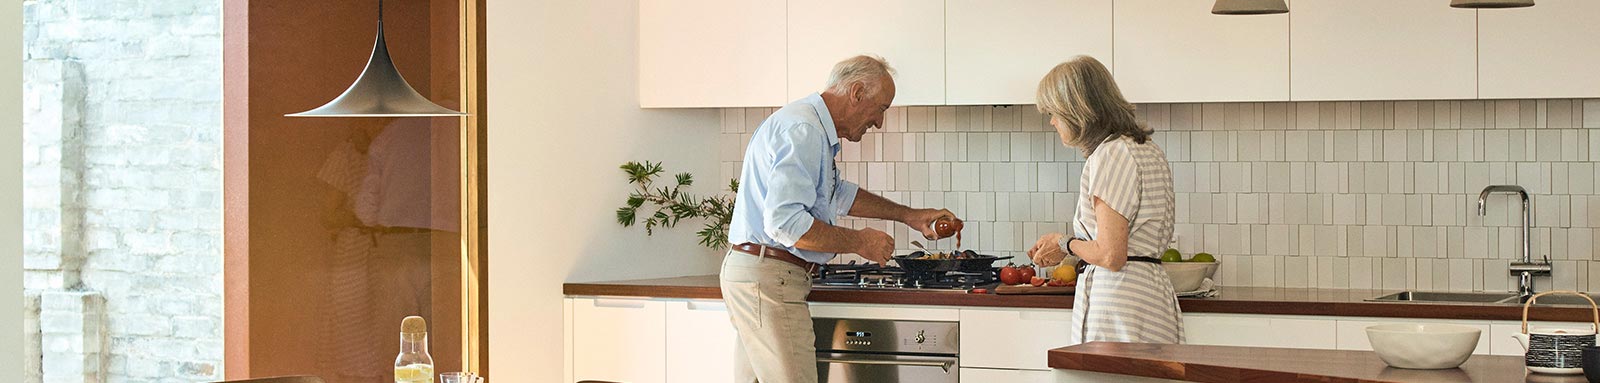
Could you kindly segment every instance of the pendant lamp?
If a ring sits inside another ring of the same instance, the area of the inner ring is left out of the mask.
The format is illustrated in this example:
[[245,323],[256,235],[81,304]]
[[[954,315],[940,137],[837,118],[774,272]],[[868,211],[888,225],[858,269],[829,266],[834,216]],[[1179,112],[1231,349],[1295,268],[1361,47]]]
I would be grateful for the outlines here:
[[1219,15],[1248,15],[1271,14],[1280,14],[1289,12],[1286,4],[1284,0],[1216,0],[1212,9],[1211,13]]
[[285,115],[291,117],[418,117],[463,116],[467,114],[437,105],[420,94],[404,80],[394,65],[387,49],[383,26],[382,0],[378,0],[379,13],[376,42],[365,69],[350,87],[336,98],[324,105],[308,111]]
[[1535,5],[1534,0],[1452,0],[1450,6],[1456,8],[1515,8],[1530,7]]

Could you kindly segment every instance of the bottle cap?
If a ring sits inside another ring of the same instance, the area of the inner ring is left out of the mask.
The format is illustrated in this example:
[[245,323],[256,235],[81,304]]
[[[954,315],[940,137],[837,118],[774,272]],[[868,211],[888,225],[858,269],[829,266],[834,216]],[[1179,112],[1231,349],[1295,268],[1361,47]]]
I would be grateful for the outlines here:
[[401,333],[405,334],[408,333],[427,333],[427,327],[426,320],[419,316],[408,316],[402,320]]

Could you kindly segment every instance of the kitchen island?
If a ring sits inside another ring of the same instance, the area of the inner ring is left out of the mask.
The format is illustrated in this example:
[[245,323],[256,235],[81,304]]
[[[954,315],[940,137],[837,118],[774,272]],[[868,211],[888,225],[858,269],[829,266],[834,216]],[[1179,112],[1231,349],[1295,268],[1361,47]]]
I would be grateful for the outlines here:
[[[564,284],[566,344],[571,381],[586,379],[639,382],[702,382],[731,380],[734,334],[716,275],[621,281],[572,283]],[[1370,302],[1366,299],[1394,292],[1378,290],[1235,287],[1220,287],[1218,297],[1181,299],[1187,343],[1195,345],[1354,351],[1371,350],[1364,329],[1370,325],[1443,323],[1475,327],[1482,330],[1475,357],[1522,355],[1521,347],[1509,335],[1520,332],[1521,307],[1513,304],[1458,303]],[[970,382],[1052,383],[1069,381],[1128,381],[1128,377],[1110,375],[1083,380],[1083,375],[1101,373],[1051,368],[1049,351],[1071,343],[1072,296],[1062,295],[1011,295],[975,294],[960,290],[850,290],[815,288],[808,296],[813,318],[934,321],[956,323],[959,331],[959,362],[948,372]],[[1542,306],[1531,311],[1536,326],[1587,328],[1590,311],[1576,306]],[[614,362],[620,358],[633,361],[622,369]]]
[[1321,350],[1248,347],[1093,342],[1049,350],[1048,361],[1050,368],[1150,378],[1202,382],[1540,382],[1587,382],[1581,375],[1557,375],[1525,374],[1522,358],[1513,356],[1474,355],[1459,368],[1436,370],[1413,370],[1388,367],[1372,351]]

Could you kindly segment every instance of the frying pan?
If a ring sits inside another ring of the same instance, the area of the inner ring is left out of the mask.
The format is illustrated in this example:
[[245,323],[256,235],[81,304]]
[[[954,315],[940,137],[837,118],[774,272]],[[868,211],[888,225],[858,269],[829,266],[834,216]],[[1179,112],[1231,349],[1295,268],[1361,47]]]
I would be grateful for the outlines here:
[[935,259],[919,259],[924,253],[920,251],[907,255],[896,255],[891,258],[903,268],[911,272],[946,272],[950,271],[981,272],[991,270],[995,261],[1013,258],[1010,256],[1000,257],[978,254],[969,250],[964,252],[965,258]]

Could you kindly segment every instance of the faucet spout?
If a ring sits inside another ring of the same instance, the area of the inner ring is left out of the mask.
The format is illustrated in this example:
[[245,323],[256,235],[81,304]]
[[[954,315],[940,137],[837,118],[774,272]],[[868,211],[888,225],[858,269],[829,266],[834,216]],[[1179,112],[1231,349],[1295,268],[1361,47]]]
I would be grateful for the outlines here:
[[1480,217],[1486,215],[1486,203],[1489,195],[1495,193],[1515,193],[1521,198],[1522,206],[1522,253],[1521,261],[1512,263],[1509,271],[1514,275],[1519,275],[1518,292],[1522,302],[1526,302],[1533,293],[1533,277],[1537,275],[1550,275],[1550,265],[1548,261],[1541,263],[1536,263],[1531,256],[1531,205],[1529,196],[1524,188],[1516,185],[1491,185],[1481,191],[1479,197],[1477,206]]

